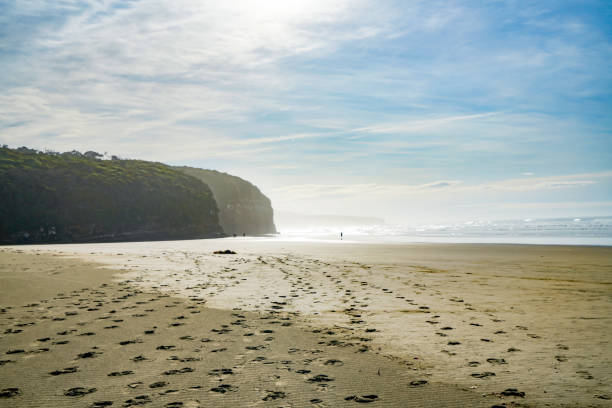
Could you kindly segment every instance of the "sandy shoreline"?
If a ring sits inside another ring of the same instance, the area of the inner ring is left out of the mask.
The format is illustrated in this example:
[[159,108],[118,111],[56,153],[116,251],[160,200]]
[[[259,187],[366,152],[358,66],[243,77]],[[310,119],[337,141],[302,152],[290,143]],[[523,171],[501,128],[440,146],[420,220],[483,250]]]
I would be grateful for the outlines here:
[[[509,245],[414,245],[314,244],[223,239],[217,240],[0,248],[1,283],[0,349],[2,364],[0,368],[0,389],[19,388],[21,394],[0,399],[0,405],[15,406],[90,406],[95,402],[112,401],[114,407],[139,403],[134,397],[145,394],[153,407],[176,402],[188,406],[332,406],[357,404],[350,396],[376,395],[372,406],[492,406],[496,404],[539,406],[609,406],[612,393],[612,349],[608,337],[612,330],[612,248]],[[82,397],[64,397],[63,392],[74,387],[97,390]],[[213,249],[235,249],[237,256],[212,255]],[[78,366],[77,373],[52,375],[48,372]],[[500,395],[509,387],[525,393],[525,397]],[[173,366],[195,370],[164,375]],[[226,393],[211,391],[215,384],[227,383]],[[175,346],[175,353],[155,348],[165,344]],[[129,359],[148,354],[146,364]],[[76,357],[87,352],[95,353],[93,359]],[[169,384],[152,389],[149,385],[161,381]],[[69,339],[69,344],[53,345],[61,339]],[[213,372],[227,367],[233,373]],[[425,379],[426,385],[409,385]],[[155,334],[143,334],[155,326]],[[335,379],[327,382],[319,373]],[[136,341],[122,346],[119,341]],[[100,269],[95,262],[112,269]]]

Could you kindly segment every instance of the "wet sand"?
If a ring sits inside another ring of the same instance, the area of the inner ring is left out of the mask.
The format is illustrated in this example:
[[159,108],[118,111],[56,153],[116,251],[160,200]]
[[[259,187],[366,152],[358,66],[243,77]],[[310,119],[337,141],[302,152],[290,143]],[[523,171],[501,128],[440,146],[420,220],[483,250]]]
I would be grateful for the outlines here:
[[[341,243],[298,243],[235,239],[216,240],[1,248],[0,258],[0,406],[309,406],[352,406],[362,403],[381,406],[610,406],[612,368],[612,248],[508,245],[380,245]],[[237,255],[213,255],[217,249],[233,249]]]

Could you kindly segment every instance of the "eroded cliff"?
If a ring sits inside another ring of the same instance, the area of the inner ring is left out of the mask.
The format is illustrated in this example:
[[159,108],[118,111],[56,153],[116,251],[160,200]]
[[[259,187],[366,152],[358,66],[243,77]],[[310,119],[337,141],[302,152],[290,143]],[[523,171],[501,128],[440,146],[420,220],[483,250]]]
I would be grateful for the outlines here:
[[199,179],[208,185],[211,189],[219,209],[219,221],[226,234],[233,235],[256,235],[275,234],[276,230],[273,219],[273,211],[270,200],[254,185],[239,177],[216,171],[183,166],[175,168],[185,173]]

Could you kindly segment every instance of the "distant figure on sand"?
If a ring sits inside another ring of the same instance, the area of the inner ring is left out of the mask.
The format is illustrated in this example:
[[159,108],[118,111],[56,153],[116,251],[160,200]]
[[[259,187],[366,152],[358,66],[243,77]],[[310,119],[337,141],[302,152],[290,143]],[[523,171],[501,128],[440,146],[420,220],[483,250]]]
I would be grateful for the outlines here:
[[340,237],[342,241],[343,238],[343,232],[340,232]]

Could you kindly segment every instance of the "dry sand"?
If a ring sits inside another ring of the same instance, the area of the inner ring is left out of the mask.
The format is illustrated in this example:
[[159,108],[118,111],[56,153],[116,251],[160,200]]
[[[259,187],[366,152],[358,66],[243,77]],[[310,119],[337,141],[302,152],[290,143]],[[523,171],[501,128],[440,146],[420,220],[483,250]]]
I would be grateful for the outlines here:
[[[612,248],[509,245],[381,245],[342,243],[298,243],[242,239],[0,248],[0,406],[103,406],[104,401],[117,406],[353,406],[362,403],[381,406],[611,406],[612,350],[609,338],[612,333]],[[237,255],[213,255],[214,249],[234,249]]]

